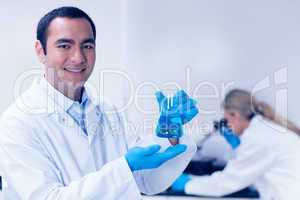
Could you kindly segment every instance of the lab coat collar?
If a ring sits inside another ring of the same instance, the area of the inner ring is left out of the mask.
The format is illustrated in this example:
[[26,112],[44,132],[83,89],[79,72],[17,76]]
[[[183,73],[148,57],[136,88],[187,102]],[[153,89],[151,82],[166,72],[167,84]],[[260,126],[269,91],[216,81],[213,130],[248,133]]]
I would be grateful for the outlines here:
[[[31,87],[31,89],[36,96],[41,96],[44,98],[36,98],[35,103],[36,104],[42,107],[46,106],[46,110],[47,114],[58,113],[64,113],[76,102],[71,99],[65,96],[51,85],[44,77],[40,78],[35,79]],[[97,105],[95,101],[95,98],[93,98],[89,91],[85,88],[84,89],[84,90],[81,103],[87,103],[87,101],[92,101],[90,102],[94,104],[92,105]]]
[[[39,81],[40,86],[44,93],[45,92],[46,92],[46,96],[48,99],[49,100],[53,102],[49,105],[53,105],[54,106],[54,110],[62,109],[63,111],[67,111],[72,105],[74,102],[73,100],[65,96],[59,91],[52,86],[45,78],[41,78],[40,83]],[[51,111],[53,110],[52,108]]]
[[257,125],[258,127],[259,125],[262,121],[263,120],[262,116],[258,115],[257,115],[252,118],[248,127],[246,130],[245,129],[243,133],[240,137],[240,139],[243,140],[248,137],[252,137],[253,135],[254,134],[259,132],[257,131],[253,131],[251,130],[256,129]]
[[250,126],[252,126],[262,121],[263,120],[262,116],[258,115],[255,115],[250,122]]

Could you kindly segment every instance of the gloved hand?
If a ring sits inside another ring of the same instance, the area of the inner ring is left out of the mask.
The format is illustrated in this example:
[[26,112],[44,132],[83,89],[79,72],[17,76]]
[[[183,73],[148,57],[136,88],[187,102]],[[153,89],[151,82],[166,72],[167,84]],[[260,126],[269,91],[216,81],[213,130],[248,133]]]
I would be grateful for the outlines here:
[[165,97],[165,95],[160,91],[156,92],[156,96],[159,106],[160,116],[158,122],[157,129],[156,127],[156,132],[159,137],[174,138],[180,138],[183,134],[182,126],[194,118],[199,112],[196,106],[196,101],[192,99],[182,90],[179,90],[173,97],[169,98]]
[[125,157],[131,170],[132,171],[157,168],[158,167],[167,161],[175,157],[180,154],[186,150],[187,146],[185,145],[178,144],[178,145],[168,147],[164,152],[159,152],[160,148],[161,148],[160,145],[152,145],[145,147],[135,147],[131,149],[126,153]]
[[183,174],[179,176],[172,185],[171,188],[173,191],[180,192],[184,192],[185,185],[191,180],[191,177],[190,176],[186,174]]
[[239,146],[241,142],[240,139],[230,128],[226,127],[222,127],[220,130],[220,132],[221,134],[230,145],[233,149],[235,149]]

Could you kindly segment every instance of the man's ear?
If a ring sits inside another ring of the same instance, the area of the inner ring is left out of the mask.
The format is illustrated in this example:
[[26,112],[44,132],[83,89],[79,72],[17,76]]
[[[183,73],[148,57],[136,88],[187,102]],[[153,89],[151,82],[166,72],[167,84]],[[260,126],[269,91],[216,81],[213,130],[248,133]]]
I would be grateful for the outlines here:
[[38,39],[35,43],[35,50],[39,60],[41,63],[45,64],[46,60],[46,58],[44,50],[42,45],[40,41]]

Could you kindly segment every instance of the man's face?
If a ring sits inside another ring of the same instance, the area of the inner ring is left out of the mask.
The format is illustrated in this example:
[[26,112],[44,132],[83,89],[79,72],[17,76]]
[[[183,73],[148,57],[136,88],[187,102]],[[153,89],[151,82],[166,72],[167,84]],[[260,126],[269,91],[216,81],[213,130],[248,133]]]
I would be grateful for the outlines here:
[[235,133],[238,135],[241,135],[246,128],[248,127],[248,123],[249,123],[239,112],[230,110],[225,110],[224,113],[224,119],[227,120],[228,124],[228,125],[233,131]]
[[64,85],[64,86],[79,87],[83,86],[92,72],[95,62],[95,42],[93,32],[90,24],[87,20],[83,18],[71,19],[58,17],[51,22],[48,28],[46,46],[46,55],[43,54],[41,59],[41,52],[38,53],[40,58],[44,64],[46,68],[46,72],[45,75],[47,80],[54,85],[59,86]]

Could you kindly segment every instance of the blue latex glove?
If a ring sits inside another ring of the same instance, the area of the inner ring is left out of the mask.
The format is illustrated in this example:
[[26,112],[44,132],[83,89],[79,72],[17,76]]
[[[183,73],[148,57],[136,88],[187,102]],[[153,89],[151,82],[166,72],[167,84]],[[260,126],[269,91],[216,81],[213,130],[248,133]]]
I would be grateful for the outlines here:
[[194,118],[199,112],[196,106],[196,101],[192,99],[182,90],[179,90],[173,97],[169,98],[165,97],[165,96],[160,90],[156,94],[157,102],[158,100],[160,114],[157,126],[156,131],[157,136],[161,137],[172,138],[178,138],[183,135],[183,131],[182,126]]
[[226,127],[222,127],[220,131],[221,134],[230,145],[233,149],[235,149],[239,146],[241,142],[239,137],[230,129]]
[[185,185],[191,180],[191,177],[190,176],[186,174],[183,174],[179,176],[172,185],[171,188],[173,191],[180,192],[184,192]]
[[131,149],[126,153],[125,157],[132,172],[133,171],[156,168],[158,167],[167,161],[175,157],[185,151],[187,147],[186,145],[179,144],[177,145],[168,147],[164,152],[159,152],[160,148],[161,148],[160,145],[152,145],[145,147],[135,147]]

